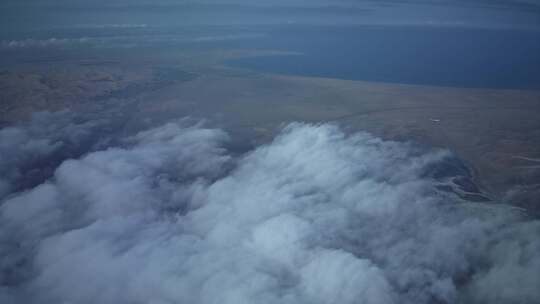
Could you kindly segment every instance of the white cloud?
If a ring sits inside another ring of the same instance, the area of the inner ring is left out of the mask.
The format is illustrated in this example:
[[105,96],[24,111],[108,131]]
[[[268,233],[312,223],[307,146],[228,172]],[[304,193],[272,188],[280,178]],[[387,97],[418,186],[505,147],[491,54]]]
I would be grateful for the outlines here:
[[229,35],[211,36],[205,36],[197,37],[192,39],[193,42],[213,42],[220,41],[237,40],[250,39],[254,39],[264,37],[264,34],[257,34],[253,33],[255,34],[233,34]]
[[428,171],[452,157],[447,151],[422,151],[409,144],[383,141],[364,133],[346,135],[333,125],[291,124],[271,143],[259,147],[243,156],[234,158],[223,148],[228,136],[221,130],[178,123],[146,131],[130,138],[127,146],[90,153],[79,159],[63,162],[49,182],[5,200],[0,209],[0,256],[2,260],[0,280],[6,287],[0,290],[0,296],[28,303],[417,303],[447,302],[482,303],[530,303],[539,301],[540,245],[540,224],[506,206],[465,202],[448,193],[437,191]]
[[72,39],[64,38],[35,39],[13,40],[7,40],[1,41],[0,46],[6,49],[34,48],[59,47],[65,47],[90,44],[93,39],[85,37]]
[[35,113],[30,120],[11,127],[0,129],[0,173],[0,199],[14,191],[20,190],[40,183],[52,173],[56,165],[66,158],[77,156],[87,151],[98,139],[94,133],[98,133],[99,128],[105,125],[107,119],[92,119],[88,118],[82,119],[70,111],[62,111],[54,113],[44,112]]

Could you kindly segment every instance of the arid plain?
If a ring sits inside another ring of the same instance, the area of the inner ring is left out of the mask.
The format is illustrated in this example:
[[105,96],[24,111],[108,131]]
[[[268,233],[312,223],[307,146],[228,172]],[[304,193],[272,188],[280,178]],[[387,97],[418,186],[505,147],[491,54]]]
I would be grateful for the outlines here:
[[202,119],[226,129],[242,142],[240,150],[270,140],[284,124],[295,121],[312,122],[334,122],[351,131],[365,131],[385,139],[416,142],[422,145],[450,149],[471,168],[475,182],[492,201],[507,202],[536,211],[540,209],[540,91],[523,90],[458,88],[382,83],[270,74],[227,66],[223,63],[228,59],[281,53],[270,50],[213,50],[181,51],[156,53],[134,52],[127,56],[115,52],[87,55],[63,54],[59,56],[46,53],[25,62],[25,54],[18,55],[18,62],[6,65],[0,76],[0,123],[4,127],[29,119],[33,112],[68,110],[80,113],[99,113],[105,108],[115,122],[110,134],[125,135],[162,122],[186,116]]

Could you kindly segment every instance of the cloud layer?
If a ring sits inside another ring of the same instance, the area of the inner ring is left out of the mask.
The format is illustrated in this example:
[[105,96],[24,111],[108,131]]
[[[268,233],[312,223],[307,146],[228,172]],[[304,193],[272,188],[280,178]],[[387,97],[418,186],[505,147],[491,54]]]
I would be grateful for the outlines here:
[[29,122],[16,126],[7,127],[0,130],[0,179],[0,199],[11,192],[30,186],[52,174],[55,167],[65,158],[77,156],[82,153],[81,150],[87,150],[97,140],[94,134],[98,128],[104,124],[104,120],[86,119],[80,119],[67,110],[53,113],[45,112],[35,113]]
[[408,144],[383,141],[363,133],[347,135],[334,125],[290,124],[270,143],[239,157],[232,157],[224,147],[229,135],[220,130],[179,122],[143,132],[127,139],[123,147],[114,147],[62,162],[50,180],[27,191],[10,195],[0,206],[0,303],[29,303],[404,303],[531,303],[540,301],[540,223],[508,206],[465,202],[454,195],[436,190],[438,165],[453,158],[447,151],[424,151]]

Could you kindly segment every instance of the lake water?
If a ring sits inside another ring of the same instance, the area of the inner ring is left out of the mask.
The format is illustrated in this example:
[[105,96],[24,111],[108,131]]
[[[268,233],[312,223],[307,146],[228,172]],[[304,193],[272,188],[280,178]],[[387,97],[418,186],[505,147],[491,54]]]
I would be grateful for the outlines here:
[[529,89],[540,89],[540,32],[531,30],[500,30],[422,27],[298,27],[283,27],[271,30],[261,39],[246,41],[251,47],[299,52],[303,55],[254,57],[227,61],[233,66],[280,74],[311,76],[345,79],[397,83],[465,87]]

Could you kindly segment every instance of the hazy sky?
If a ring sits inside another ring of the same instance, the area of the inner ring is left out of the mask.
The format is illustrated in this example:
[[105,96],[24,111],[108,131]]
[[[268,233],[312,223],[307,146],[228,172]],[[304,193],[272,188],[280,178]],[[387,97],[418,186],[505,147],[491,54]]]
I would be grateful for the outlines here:
[[275,24],[290,23],[313,24],[378,24],[453,25],[477,27],[540,27],[540,0],[478,0],[472,1],[420,0],[372,1],[348,0],[270,0],[197,0],[193,1],[175,0],[160,0],[156,1],[140,0],[87,1],[79,0],[31,0],[29,1],[2,1],[2,19],[4,31],[27,29],[41,29],[49,27],[67,27],[83,23],[142,23],[150,25],[167,26],[210,24]]

